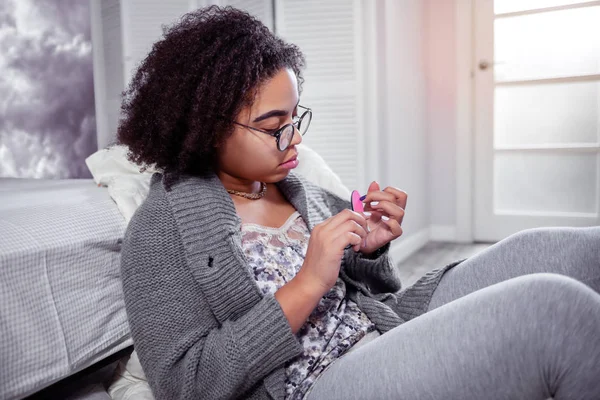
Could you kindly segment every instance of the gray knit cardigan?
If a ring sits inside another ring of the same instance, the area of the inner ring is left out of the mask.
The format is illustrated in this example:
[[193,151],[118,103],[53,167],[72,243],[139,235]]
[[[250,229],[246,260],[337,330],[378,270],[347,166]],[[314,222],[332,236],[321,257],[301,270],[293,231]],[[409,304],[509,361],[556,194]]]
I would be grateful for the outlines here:
[[[304,350],[294,334],[278,302],[273,295],[262,295],[246,263],[241,245],[241,220],[237,215],[233,202],[216,175],[201,177],[184,176],[166,191],[162,174],[152,176],[148,198],[135,213],[127,228],[122,249],[122,278],[126,308],[135,348],[155,397],[160,400],[181,399],[227,399],[232,398],[285,399],[285,363],[299,355]],[[457,262],[429,273],[408,289],[402,290],[396,269],[388,256],[389,243],[383,254],[374,260],[365,258],[351,249],[346,250],[339,276],[346,284],[348,297],[357,303],[383,333],[425,312],[432,294],[444,272]],[[311,230],[317,224],[350,206],[349,199],[342,199],[293,172],[277,184],[284,195],[298,211]]]

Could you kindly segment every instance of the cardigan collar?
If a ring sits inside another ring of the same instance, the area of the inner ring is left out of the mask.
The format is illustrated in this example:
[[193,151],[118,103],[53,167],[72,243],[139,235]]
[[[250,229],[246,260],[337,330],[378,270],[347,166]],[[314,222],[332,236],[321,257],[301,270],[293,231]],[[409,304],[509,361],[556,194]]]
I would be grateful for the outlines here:
[[[192,252],[200,251],[204,252],[212,250],[226,239],[241,232],[241,219],[237,214],[233,201],[215,172],[201,177],[197,176],[184,176],[172,185],[171,190],[166,193],[180,227],[184,244],[195,247]],[[308,210],[308,200],[304,179],[291,171],[286,178],[276,184],[286,198],[300,214],[311,231],[317,221],[311,219]],[[152,180],[159,180],[161,175],[156,173]]]

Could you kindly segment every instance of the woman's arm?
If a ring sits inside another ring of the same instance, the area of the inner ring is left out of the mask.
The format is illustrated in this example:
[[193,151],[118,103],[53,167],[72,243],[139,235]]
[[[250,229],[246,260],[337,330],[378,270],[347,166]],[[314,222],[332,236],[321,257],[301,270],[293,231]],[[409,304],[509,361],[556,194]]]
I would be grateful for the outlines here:
[[389,255],[390,244],[388,243],[381,249],[382,251],[378,257],[373,259],[355,252],[351,249],[346,250],[344,256],[344,264],[346,273],[354,280],[365,283],[372,293],[394,293],[400,291],[402,287],[398,271]]
[[[165,201],[158,205],[164,212],[148,212],[142,204],[128,227],[122,250],[122,275],[126,307],[135,347],[155,397],[162,399],[232,398],[242,395],[271,372],[302,352],[302,347],[293,333],[282,308],[274,296],[266,296],[235,321],[228,320],[221,324],[216,320],[186,262],[183,246],[174,220]],[[157,209],[157,203],[151,209]]]
[[305,278],[301,271],[290,281],[284,285],[275,293],[275,297],[279,303],[292,329],[292,332],[297,333],[304,324],[319,302],[326,292],[319,288],[320,285],[310,282],[308,278]]
[[275,297],[280,304],[293,332],[297,333],[310,315],[326,292],[319,284],[311,282],[309,278],[305,277],[301,269],[300,272],[289,282],[283,286],[275,293]]

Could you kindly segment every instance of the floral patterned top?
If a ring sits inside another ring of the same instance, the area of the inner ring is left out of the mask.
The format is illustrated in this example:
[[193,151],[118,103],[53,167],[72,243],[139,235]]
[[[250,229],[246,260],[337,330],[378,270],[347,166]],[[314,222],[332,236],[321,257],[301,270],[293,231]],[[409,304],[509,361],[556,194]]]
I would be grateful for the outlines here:
[[[304,352],[286,364],[286,399],[302,399],[322,372],[332,363],[368,333],[376,330],[375,324],[358,308],[357,303],[345,298],[346,288],[344,283],[339,277],[336,283],[323,297],[296,335],[304,348]],[[302,266],[308,245],[310,234],[308,228],[300,214],[296,210],[281,227],[275,228],[249,223],[242,223],[242,246],[250,268],[263,294],[274,293],[293,278]]]

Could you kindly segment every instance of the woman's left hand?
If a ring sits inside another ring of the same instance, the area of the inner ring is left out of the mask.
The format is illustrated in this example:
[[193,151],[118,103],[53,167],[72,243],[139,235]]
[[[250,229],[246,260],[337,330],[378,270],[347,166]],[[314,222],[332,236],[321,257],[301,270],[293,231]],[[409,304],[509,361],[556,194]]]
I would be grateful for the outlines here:
[[363,203],[365,203],[365,212],[371,213],[367,220],[367,223],[370,230],[360,250],[364,254],[370,254],[391,241],[401,236],[403,232],[401,226],[405,211],[407,200],[407,194],[399,189],[392,187],[387,187],[381,192],[378,182],[373,181],[370,185]]

